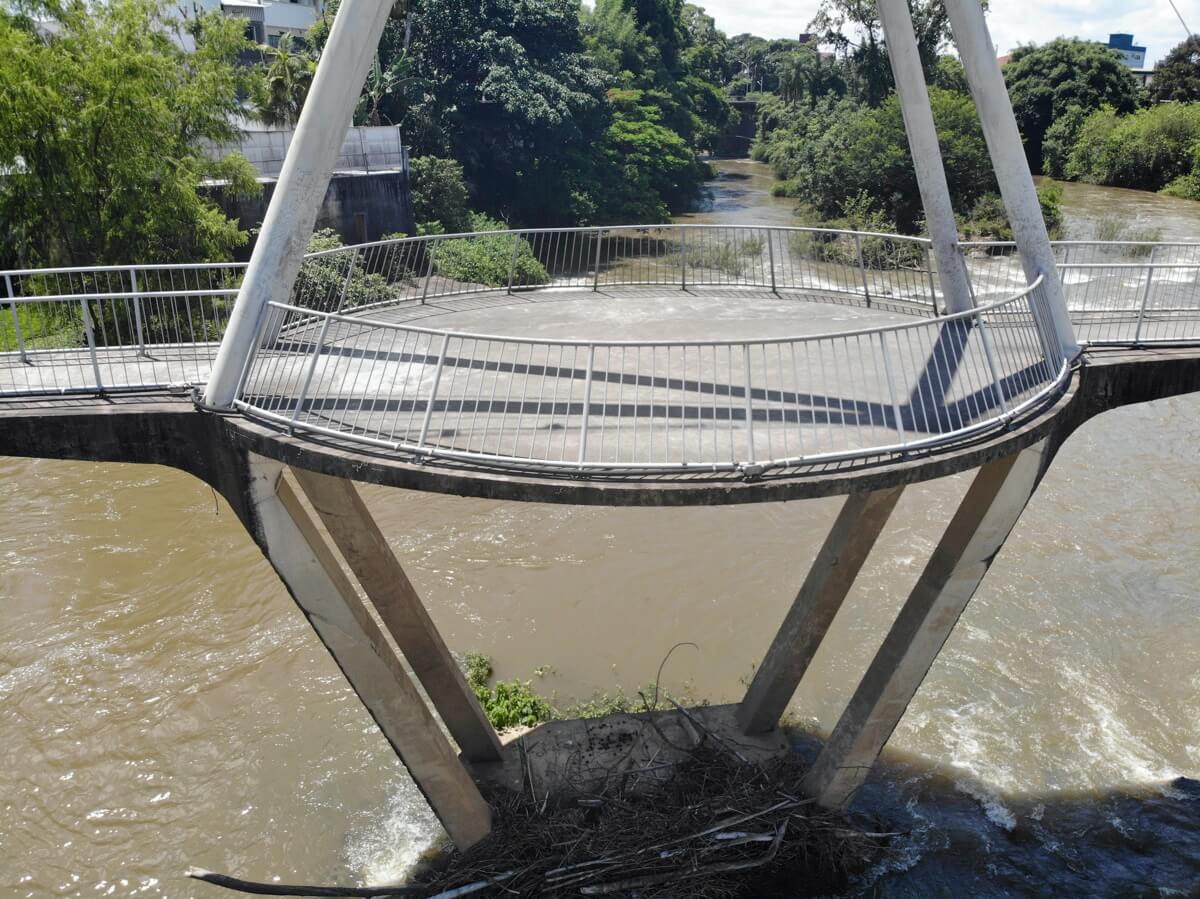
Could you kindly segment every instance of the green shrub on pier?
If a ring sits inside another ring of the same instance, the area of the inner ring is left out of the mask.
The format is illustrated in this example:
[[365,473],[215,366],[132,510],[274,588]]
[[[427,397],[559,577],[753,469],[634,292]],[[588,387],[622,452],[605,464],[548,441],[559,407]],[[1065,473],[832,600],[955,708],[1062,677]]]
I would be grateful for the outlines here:
[[[508,286],[511,268],[513,285],[531,286],[549,283],[550,277],[543,265],[538,261],[529,242],[508,233],[496,233],[467,238],[458,238],[438,242],[433,250],[433,260],[436,271],[444,277],[461,282],[497,287]],[[480,232],[503,232],[507,225],[478,212],[471,217],[472,230]]]
[[549,720],[555,714],[547,701],[532,690],[529,682],[513,681],[499,681],[490,686],[493,672],[491,660],[480,654],[471,653],[466,656],[464,664],[467,681],[492,725],[500,730],[516,727],[532,727]]

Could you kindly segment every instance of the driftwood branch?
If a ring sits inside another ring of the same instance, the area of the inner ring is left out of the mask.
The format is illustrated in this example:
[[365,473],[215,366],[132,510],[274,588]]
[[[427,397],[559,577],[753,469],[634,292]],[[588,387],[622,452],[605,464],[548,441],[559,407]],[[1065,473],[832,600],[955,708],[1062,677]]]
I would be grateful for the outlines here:
[[350,899],[382,897],[412,896],[424,899],[455,899],[481,891],[512,877],[514,872],[508,872],[449,890],[431,894],[427,887],[411,886],[341,887],[253,882],[193,867],[185,873],[188,877],[231,890],[254,895],[266,895],[312,897],[350,897]]

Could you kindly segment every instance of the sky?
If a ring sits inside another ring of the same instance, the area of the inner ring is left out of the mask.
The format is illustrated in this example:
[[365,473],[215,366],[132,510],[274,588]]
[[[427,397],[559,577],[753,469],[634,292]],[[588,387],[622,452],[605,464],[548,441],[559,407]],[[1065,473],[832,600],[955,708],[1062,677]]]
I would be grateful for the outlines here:
[[[988,16],[990,32],[1001,56],[1022,43],[1043,43],[1059,36],[1076,37],[1105,41],[1112,32],[1133,33],[1136,45],[1147,47],[1147,67],[1151,66],[1187,35],[1167,0],[1004,0],[991,0]],[[715,18],[718,27],[729,36],[748,31],[766,38],[793,37],[805,31],[819,4],[819,0],[693,0]],[[1174,0],[1189,28],[1200,31],[1200,0]]]

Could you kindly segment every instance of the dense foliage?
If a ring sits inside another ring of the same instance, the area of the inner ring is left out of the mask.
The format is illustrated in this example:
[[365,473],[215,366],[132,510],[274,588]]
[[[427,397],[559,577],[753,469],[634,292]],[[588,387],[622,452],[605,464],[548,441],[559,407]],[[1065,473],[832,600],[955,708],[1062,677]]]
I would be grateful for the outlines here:
[[413,215],[419,232],[448,233],[462,233],[471,230],[471,216],[468,194],[461,165],[453,160],[430,156],[412,158],[410,162],[410,189]]
[[[509,284],[510,273],[513,285],[530,286],[548,283],[550,279],[546,270],[536,258],[529,242],[510,234],[498,233],[468,238],[458,238],[438,242],[433,253],[434,268],[441,276],[460,282],[498,287]],[[501,232],[506,228],[505,224],[478,213],[472,216],[469,230],[480,232]]]
[[0,6],[0,172],[0,264],[52,265],[59,264],[162,262],[228,258],[248,237],[198,191],[203,177],[227,178],[233,192],[257,190],[252,171],[240,155],[215,163],[202,152],[202,141],[225,141],[235,136],[231,122],[246,73],[235,65],[238,53],[247,47],[241,24],[218,14],[203,15],[189,24],[197,50],[185,54],[172,39],[170,30],[182,26],[165,15],[153,0],[115,0],[100,4],[23,5],[29,15]]
[[[870,224],[878,229],[892,226],[907,234],[920,230],[923,212],[899,103],[893,93],[876,109],[845,98],[826,97],[810,109],[777,116],[779,127],[769,131],[755,150],[788,182],[790,194],[804,200],[823,220],[874,216]],[[930,97],[951,189],[957,209],[966,212],[980,196],[994,188],[994,174],[972,102],[964,95],[931,87]]]
[[[1095,42],[1060,38],[1039,46],[1024,46],[1015,50],[1004,72],[1015,115],[1024,140],[1029,163],[1035,172],[1042,171],[1043,145],[1048,131],[1059,120],[1069,116],[1068,121],[1078,121],[1077,109],[1087,113],[1107,105],[1121,113],[1130,113],[1140,104],[1139,85],[1115,51]],[[1071,142],[1071,135],[1060,133],[1055,134],[1057,140]]]
[[1150,99],[1156,102],[1175,102],[1188,103],[1200,101],[1200,35],[1193,34],[1170,51],[1166,58],[1156,66],[1153,78],[1148,89]]
[[1070,178],[1108,185],[1158,191],[1174,183],[1177,192],[1189,195],[1185,182],[1175,183],[1181,179],[1191,179],[1196,163],[1196,149],[1200,141],[1200,104],[1171,104],[1160,104],[1124,117],[1108,107],[1094,113],[1083,121],[1066,165],[1066,175]]
[[[692,204],[709,172],[696,153],[711,148],[736,119],[722,87],[734,68],[726,38],[703,11],[680,0],[600,0],[593,9],[580,7],[578,0],[427,0],[396,5],[356,114],[359,120],[403,123],[405,137],[418,157],[437,157],[457,162],[472,206],[519,226],[657,221]],[[314,53],[323,47],[329,27],[322,21],[308,36]]]

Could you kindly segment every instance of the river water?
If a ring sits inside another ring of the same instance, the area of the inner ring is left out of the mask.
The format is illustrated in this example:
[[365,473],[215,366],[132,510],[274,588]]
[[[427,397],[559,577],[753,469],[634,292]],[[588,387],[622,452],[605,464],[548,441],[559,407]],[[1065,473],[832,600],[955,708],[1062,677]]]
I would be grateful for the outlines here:
[[[229,509],[200,483],[168,469],[0,459],[0,762],[0,896],[218,896],[221,892],[182,879],[190,864],[264,880],[355,883],[395,879],[436,837],[437,827],[398,763]],[[1200,396],[1115,411],[1089,423],[1067,444],[905,716],[881,780],[865,788],[860,810],[906,834],[894,855],[855,885],[871,895],[1154,895],[1200,891],[1200,772],[1200,458]],[[687,640],[663,672],[664,687],[678,695],[734,702],[771,636],[836,512],[837,500],[741,507],[662,510],[523,505],[367,487],[364,493],[453,649],[490,654],[500,677],[529,678],[562,703],[647,683],[672,644]],[[958,476],[909,489],[795,700],[795,713],[821,731],[831,728],[968,482]],[[1162,239],[1200,239],[1200,203],[1067,184],[1068,222],[1080,237],[1115,210],[1163,229]],[[769,172],[755,163],[724,162],[708,209],[684,220],[784,224],[792,222],[791,201],[771,199]]]

